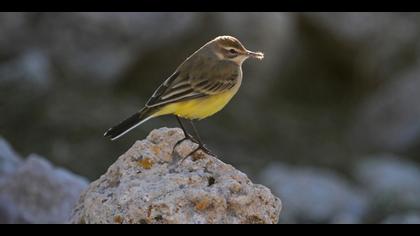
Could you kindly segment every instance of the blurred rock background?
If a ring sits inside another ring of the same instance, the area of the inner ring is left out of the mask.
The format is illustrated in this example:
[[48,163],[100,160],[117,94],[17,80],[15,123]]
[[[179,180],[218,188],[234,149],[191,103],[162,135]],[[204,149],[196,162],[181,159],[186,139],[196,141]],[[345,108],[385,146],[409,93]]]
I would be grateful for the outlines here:
[[[272,187],[285,206],[279,221],[286,223],[307,222],[320,223],[420,223],[420,155],[420,15],[416,13],[0,13],[0,133],[23,157],[35,152],[46,157],[53,163],[92,180],[104,173],[109,165],[138,139],[143,139],[153,128],[177,125],[173,118],[167,117],[151,120],[114,143],[102,137],[103,132],[143,105],[155,89],[192,52],[214,37],[226,34],[238,37],[248,49],[264,51],[266,57],[262,62],[249,61],[244,64],[244,83],[239,93],[222,112],[197,124],[207,143],[222,159],[248,174],[253,180]],[[7,171],[4,162],[13,167],[15,162],[1,161],[0,171]],[[10,154],[0,153],[1,158]]]

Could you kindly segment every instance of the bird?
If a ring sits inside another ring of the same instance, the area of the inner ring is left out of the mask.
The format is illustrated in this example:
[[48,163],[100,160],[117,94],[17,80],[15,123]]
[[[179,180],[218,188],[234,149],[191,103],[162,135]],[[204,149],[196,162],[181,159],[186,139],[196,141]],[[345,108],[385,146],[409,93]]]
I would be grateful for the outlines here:
[[[187,139],[199,145],[196,149],[186,156],[185,158],[200,150],[210,155],[215,156],[203,143],[194,124],[194,121],[203,119],[211,116],[223,109],[238,91],[241,85],[243,76],[242,69],[243,62],[249,58],[254,58],[262,60],[265,55],[261,52],[254,52],[246,49],[238,39],[232,36],[223,35],[225,36],[219,36],[208,42],[196,51],[181,64],[177,68],[174,73],[161,84],[146,103],[144,107],[117,125],[107,130],[104,134],[112,140],[116,140],[128,132],[152,118],[154,118],[165,115],[174,115],[179,123],[184,134],[184,138],[175,144],[174,148]],[[190,135],[187,131],[182,121],[183,119],[189,120],[194,131],[194,135]]]

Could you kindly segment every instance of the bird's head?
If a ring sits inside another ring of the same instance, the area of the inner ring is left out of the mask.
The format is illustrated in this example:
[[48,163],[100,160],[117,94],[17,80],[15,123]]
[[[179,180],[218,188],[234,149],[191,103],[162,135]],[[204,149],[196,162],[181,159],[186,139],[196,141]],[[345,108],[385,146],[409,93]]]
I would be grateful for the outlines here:
[[263,59],[265,55],[261,52],[254,52],[246,49],[239,40],[231,36],[220,36],[211,41],[211,44],[215,53],[219,59],[224,60],[228,60],[233,61],[238,64],[241,65],[246,59],[250,58]]

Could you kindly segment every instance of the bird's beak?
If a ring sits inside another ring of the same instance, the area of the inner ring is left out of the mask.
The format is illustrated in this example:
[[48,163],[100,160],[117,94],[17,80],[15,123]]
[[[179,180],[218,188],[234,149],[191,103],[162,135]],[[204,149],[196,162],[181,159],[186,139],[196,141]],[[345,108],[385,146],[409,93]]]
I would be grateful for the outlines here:
[[246,53],[247,56],[250,57],[255,58],[261,60],[264,58],[264,54],[261,52],[254,52],[247,50]]

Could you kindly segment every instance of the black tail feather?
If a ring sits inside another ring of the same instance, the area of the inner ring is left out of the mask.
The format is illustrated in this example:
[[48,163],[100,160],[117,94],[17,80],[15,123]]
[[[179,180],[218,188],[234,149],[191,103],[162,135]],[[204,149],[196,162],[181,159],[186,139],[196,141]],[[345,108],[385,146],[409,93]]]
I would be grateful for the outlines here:
[[118,138],[137,126],[138,125],[144,120],[148,118],[151,112],[148,108],[144,108],[143,110],[134,114],[119,124],[111,128],[107,131],[105,132],[104,136],[107,136],[111,138],[111,140],[114,140]]

